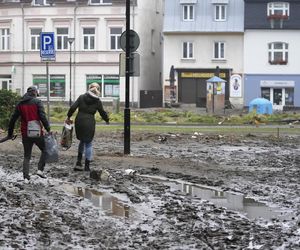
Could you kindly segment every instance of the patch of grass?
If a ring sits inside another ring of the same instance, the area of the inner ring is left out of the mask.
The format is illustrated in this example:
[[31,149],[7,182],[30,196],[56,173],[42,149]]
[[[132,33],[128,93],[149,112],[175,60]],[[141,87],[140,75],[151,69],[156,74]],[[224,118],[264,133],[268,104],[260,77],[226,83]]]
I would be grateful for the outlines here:
[[[272,124],[287,124],[287,122],[283,122],[287,119],[293,120],[300,119],[300,113],[277,113],[270,115],[258,115],[254,113],[226,115],[222,115],[200,114],[190,111],[181,110],[175,109],[167,109],[162,108],[154,110],[131,110],[131,123],[139,124],[156,124],[173,123],[178,125],[183,124],[208,125],[215,125],[219,124],[226,125],[234,125],[255,124],[255,121],[259,121],[259,123]],[[66,106],[59,105],[51,108],[51,122],[63,122],[67,116],[67,112],[69,108]],[[113,123],[124,123],[124,114],[122,110],[118,113],[109,112],[110,122]],[[99,114],[97,112],[96,117],[96,121],[99,123],[103,122]],[[75,119],[76,113],[73,115],[73,119]]]

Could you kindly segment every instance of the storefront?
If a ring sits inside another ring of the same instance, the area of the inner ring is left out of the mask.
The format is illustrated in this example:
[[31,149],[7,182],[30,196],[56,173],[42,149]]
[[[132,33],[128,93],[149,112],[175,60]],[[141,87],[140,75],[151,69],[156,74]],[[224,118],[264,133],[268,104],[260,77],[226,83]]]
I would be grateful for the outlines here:
[[[65,75],[50,75],[50,96],[52,100],[55,99],[65,99],[66,84],[65,81]],[[42,99],[47,97],[47,76],[45,75],[33,75],[33,85],[37,86],[39,90],[40,96]]]
[[294,106],[294,94],[295,82],[293,81],[262,81],[260,82],[261,92],[261,97],[270,100],[273,105],[273,109],[282,110],[284,106]]
[[273,106],[273,109],[278,110],[291,109],[295,107],[300,107],[300,85],[297,83],[300,83],[300,75],[280,75],[282,76],[274,75],[245,75],[245,80],[244,102],[244,106],[248,106],[250,101],[256,98],[261,97],[270,100]]
[[[207,96],[207,84],[206,80],[207,80],[215,75],[215,69],[176,69],[178,76],[178,92],[177,90],[178,98],[178,102],[188,104],[196,104],[196,107],[201,107],[206,108]],[[227,82],[229,82],[230,76],[230,69],[220,69],[218,76]],[[229,84],[225,84],[225,100],[229,100]]]
[[88,90],[88,85],[89,85],[94,82],[98,83],[101,87],[101,97],[119,97],[120,93],[119,95],[120,84],[119,75],[87,75],[86,78],[86,87]]

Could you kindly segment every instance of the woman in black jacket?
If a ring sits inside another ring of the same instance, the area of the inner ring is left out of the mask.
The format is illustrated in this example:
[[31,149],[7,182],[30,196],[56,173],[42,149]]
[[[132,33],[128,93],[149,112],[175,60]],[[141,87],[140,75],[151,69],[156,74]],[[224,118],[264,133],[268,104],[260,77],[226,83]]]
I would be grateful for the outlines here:
[[83,170],[81,162],[83,153],[85,154],[85,164],[84,171],[90,171],[90,163],[92,159],[93,154],[93,150],[92,143],[94,137],[96,121],[95,120],[95,113],[98,111],[103,120],[106,121],[106,124],[109,124],[109,118],[106,112],[104,111],[102,103],[99,97],[100,95],[100,87],[98,83],[93,83],[89,85],[89,89],[87,93],[80,95],[73,105],[70,108],[67,114],[67,118],[66,123],[71,123],[71,117],[78,107],[78,112],[75,121],[75,128],[76,136],[79,141],[77,161],[74,170],[82,171]]

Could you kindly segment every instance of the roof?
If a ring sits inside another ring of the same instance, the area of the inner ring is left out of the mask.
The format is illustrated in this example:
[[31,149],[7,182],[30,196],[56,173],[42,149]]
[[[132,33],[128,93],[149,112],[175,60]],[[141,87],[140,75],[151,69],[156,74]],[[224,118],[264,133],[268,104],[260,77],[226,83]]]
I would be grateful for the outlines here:
[[213,77],[205,81],[213,83],[221,82],[225,82],[227,81],[223,79],[216,76],[213,76]]

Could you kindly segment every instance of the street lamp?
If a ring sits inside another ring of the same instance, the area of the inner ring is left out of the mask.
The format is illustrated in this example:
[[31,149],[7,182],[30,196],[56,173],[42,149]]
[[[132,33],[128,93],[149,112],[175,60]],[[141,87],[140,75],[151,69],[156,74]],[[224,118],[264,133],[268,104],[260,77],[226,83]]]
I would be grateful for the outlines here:
[[70,70],[70,78],[69,82],[70,80],[69,89],[70,90],[69,97],[69,106],[73,105],[72,104],[72,95],[71,97],[72,90],[71,77],[72,79],[71,75],[72,71],[71,66],[72,68],[72,44],[75,40],[75,38],[67,38],[68,44],[69,42],[70,56],[70,64],[69,62]]

